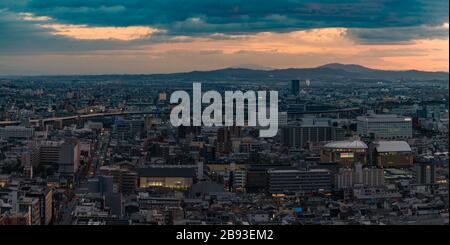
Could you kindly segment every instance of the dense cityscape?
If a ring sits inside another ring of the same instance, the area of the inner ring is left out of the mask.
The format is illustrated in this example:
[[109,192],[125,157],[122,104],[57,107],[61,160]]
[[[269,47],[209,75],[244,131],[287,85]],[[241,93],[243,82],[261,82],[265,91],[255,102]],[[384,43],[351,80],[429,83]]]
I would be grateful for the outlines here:
[[[202,244],[227,241],[293,243],[386,242],[425,243],[441,237],[438,231],[449,226],[449,0],[87,0],[0,0],[0,238],[3,243],[31,242],[68,243],[113,243],[194,242]],[[379,231],[362,232],[375,228]]]
[[[179,75],[153,76],[140,75],[58,76],[6,76],[0,79],[0,225],[199,225],[203,224],[268,225],[410,225],[448,225],[449,195],[448,191],[449,171],[448,143],[449,117],[449,98],[448,73],[444,73],[444,79],[422,76],[416,71],[413,76],[393,75],[384,70],[383,77],[361,76],[366,68],[358,66],[330,64],[294,77],[289,70],[264,71],[264,79],[253,74],[254,70],[234,68],[211,72],[196,72]],[[279,92],[278,134],[271,138],[258,137],[259,127],[242,126],[220,127],[171,126],[169,118],[171,93],[177,90],[192,91],[192,81],[202,82],[203,88],[220,91],[275,90]]]

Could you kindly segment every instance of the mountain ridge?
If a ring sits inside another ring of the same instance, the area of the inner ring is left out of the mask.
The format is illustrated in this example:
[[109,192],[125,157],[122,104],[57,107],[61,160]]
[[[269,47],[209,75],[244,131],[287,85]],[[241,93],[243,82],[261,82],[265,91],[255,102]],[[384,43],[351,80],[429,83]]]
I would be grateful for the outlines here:
[[150,76],[171,78],[182,77],[193,79],[205,79],[212,78],[219,79],[219,77],[231,79],[243,79],[250,78],[269,79],[334,79],[369,79],[392,80],[448,80],[449,75],[448,72],[439,72],[412,70],[382,70],[370,68],[354,64],[347,64],[332,63],[312,68],[292,68],[265,70],[232,67],[207,71],[195,71],[179,73],[165,74],[155,74]]
[[436,80],[449,80],[449,72],[443,72],[424,71],[414,70],[383,70],[370,68],[356,64],[350,64],[330,63],[325,65],[309,68],[302,68],[264,69],[256,69],[236,67],[231,67],[206,71],[195,71],[172,73],[148,74],[110,74],[88,75],[71,75],[27,76],[16,76],[19,77],[89,77],[93,78],[102,77],[119,77],[123,78],[142,77],[156,81],[161,80],[170,81],[174,80],[193,81],[205,80],[218,81],[274,80],[311,79],[319,79],[328,80],[332,79],[339,80],[352,80],[356,79],[365,80],[374,80],[374,79],[395,81],[396,80],[413,80],[417,81]]

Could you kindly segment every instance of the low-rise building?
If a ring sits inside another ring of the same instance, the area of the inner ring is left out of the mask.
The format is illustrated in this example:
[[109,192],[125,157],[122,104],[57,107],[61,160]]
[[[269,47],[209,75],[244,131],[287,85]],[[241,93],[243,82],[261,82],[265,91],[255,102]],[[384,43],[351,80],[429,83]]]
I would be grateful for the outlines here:
[[412,151],[408,143],[404,141],[379,141],[375,143],[375,160],[377,165],[382,168],[389,167],[389,168],[396,167],[409,167],[413,165],[413,158]]
[[330,171],[323,169],[315,169],[307,171],[303,171],[294,169],[286,169],[282,170],[268,170],[269,182],[269,193],[274,194],[283,194],[306,193],[312,193],[327,192],[331,190],[332,184],[332,176]]
[[357,140],[351,141],[336,141],[326,144],[323,148],[321,152],[321,162],[336,162],[339,166],[344,167],[353,167],[356,163],[360,163],[367,164],[367,154],[368,146],[364,142]]

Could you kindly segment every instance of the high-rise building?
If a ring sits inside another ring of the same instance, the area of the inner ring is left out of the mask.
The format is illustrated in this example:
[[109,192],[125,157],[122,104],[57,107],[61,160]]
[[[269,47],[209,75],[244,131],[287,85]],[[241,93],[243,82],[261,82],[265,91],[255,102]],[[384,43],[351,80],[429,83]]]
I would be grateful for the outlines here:
[[384,186],[384,170],[382,169],[372,167],[368,167],[363,169],[362,169],[361,173],[363,182],[362,181],[363,186],[374,187]]
[[96,178],[90,179],[88,181],[88,189],[90,193],[100,193],[104,194],[109,193],[113,193],[114,191],[113,176],[105,176],[101,175]]
[[28,166],[37,167],[39,164],[40,159],[38,158],[40,157],[39,152],[39,148],[37,147],[27,147],[22,153],[21,159],[23,167],[24,166]]
[[40,164],[43,165],[53,165],[58,166],[58,172],[64,175],[72,175],[79,170],[78,169],[80,162],[80,144],[78,140],[73,138],[69,138],[64,142],[46,141],[41,143],[39,148]]
[[345,137],[345,132],[343,128],[330,126],[329,122],[322,122],[308,121],[298,125],[289,125],[281,128],[282,133],[283,145],[291,147],[300,147],[304,148],[308,146],[309,143],[313,143],[329,141],[334,141],[343,140]]
[[119,191],[122,193],[133,193],[137,186],[137,182],[138,178],[137,173],[130,171],[124,171],[121,173],[121,177],[119,181]]
[[415,166],[416,174],[415,178],[417,184],[423,184],[428,185],[435,184],[436,182],[436,168],[435,164],[427,162],[424,162],[418,161]]
[[57,165],[58,163],[59,158],[60,154],[61,146],[64,142],[48,141],[43,141],[39,146],[39,158],[40,156],[39,164],[42,165]]
[[35,198],[39,199],[40,220],[41,218],[40,224],[45,225],[50,225],[53,218],[53,191],[46,187],[34,186],[32,186],[25,194],[26,197]]
[[223,128],[219,128],[217,134],[217,151],[220,153],[224,153],[226,154],[230,152],[231,150],[232,145],[231,142],[231,132],[229,128],[227,127],[221,127]]
[[31,147],[26,149],[22,152],[21,158],[21,162],[24,169],[24,176],[27,178],[32,179],[33,177],[33,169],[39,165],[39,149],[36,147]]
[[335,187],[339,189],[350,189],[356,187],[379,187],[384,186],[384,173],[383,169],[371,167],[367,167],[363,168],[361,164],[356,164],[354,168],[340,168],[338,172],[335,177]]
[[19,212],[23,212],[28,213],[29,219],[29,225],[40,225],[41,223],[40,209],[40,205],[39,198],[23,197],[21,197],[18,201]]
[[291,80],[291,93],[296,96],[299,95],[300,91],[300,81],[298,80]]
[[237,166],[236,164],[232,163],[229,167],[230,168],[226,168],[226,173],[224,176],[224,180],[229,189],[229,190],[240,191],[244,191],[245,189],[247,177],[247,171],[246,167],[241,165]]
[[137,185],[138,178],[137,173],[129,170],[114,166],[103,166],[100,168],[100,172],[104,177],[109,176],[113,176],[112,180],[114,184],[118,186],[118,191],[122,193],[131,193],[136,189]]
[[340,168],[338,173],[335,176],[335,187],[339,189],[348,189],[353,188],[353,187],[355,183],[355,178],[354,169],[352,168]]
[[58,163],[59,164],[58,171],[60,174],[67,175],[71,175],[75,174],[78,170],[78,169],[80,162],[80,145],[78,140],[76,139],[68,139],[61,145]]

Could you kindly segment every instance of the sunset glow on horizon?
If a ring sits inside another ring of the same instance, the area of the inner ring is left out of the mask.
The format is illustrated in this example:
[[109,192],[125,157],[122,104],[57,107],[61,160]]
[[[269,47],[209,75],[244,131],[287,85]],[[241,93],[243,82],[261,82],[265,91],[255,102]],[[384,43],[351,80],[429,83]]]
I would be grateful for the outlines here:
[[39,26],[46,28],[50,28],[54,31],[50,32],[54,35],[59,35],[64,36],[75,39],[82,40],[105,40],[109,39],[125,41],[129,41],[133,40],[146,38],[152,35],[151,34],[159,31],[158,29],[142,26],[116,27],[91,27],[84,25],[74,25],[52,24],[44,24]]
[[[223,15],[208,8],[199,1],[191,5],[177,6],[187,12],[180,15],[181,10],[164,5],[154,5],[148,2],[148,8],[133,10],[134,6],[124,2],[120,5],[110,5],[101,0],[98,6],[87,5],[87,1],[76,1],[81,7],[71,9],[64,1],[38,5],[32,0],[26,0],[24,5],[0,5],[0,74],[59,74],[124,73],[165,73],[198,70],[207,70],[246,65],[271,68],[313,67],[329,63],[358,64],[372,68],[391,70],[402,70],[449,71],[449,44],[448,5],[443,1],[423,5],[424,12],[413,22],[407,10],[398,9],[391,13],[389,21],[384,20],[388,14],[365,9],[373,16],[369,18],[360,17],[358,7],[367,3],[354,0],[354,10],[336,11],[344,6],[337,4],[297,4],[304,7],[291,13],[282,7],[262,8],[253,13],[244,2],[227,5],[228,1],[222,3],[236,13],[229,14],[224,8]],[[318,13],[316,17],[308,12],[313,10]],[[377,5],[373,6],[369,8],[382,8]]]

